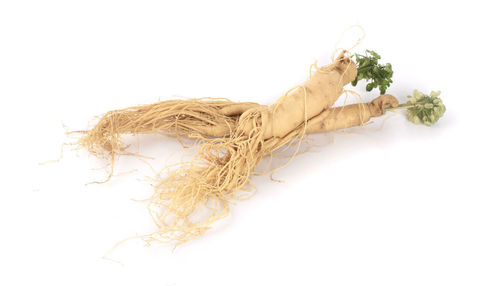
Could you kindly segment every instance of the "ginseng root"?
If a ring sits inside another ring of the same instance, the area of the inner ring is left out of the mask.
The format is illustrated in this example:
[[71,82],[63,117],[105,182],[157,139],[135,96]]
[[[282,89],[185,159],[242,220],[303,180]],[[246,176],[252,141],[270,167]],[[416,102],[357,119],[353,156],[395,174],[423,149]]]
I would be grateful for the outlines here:
[[149,206],[152,215],[158,227],[158,231],[144,237],[148,240],[182,243],[200,235],[210,228],[212,223],[229,214],[229,203],[243,198],[253,192],[250,177],[256,173],[255,169],[264,158],[277,150],[294,142],[300,142],[305,135],[311,133],[324,132],[361,125],[373,117],[384,114],[386,106],[396,107],[399,103],[392,95],[382,95],[371,102],[335,107],[331,107],[344,91],[344,87],[357,77],[357,68],[347,51],[343,51],[331,64],[317,69],[305,83],[291,90],[270,106],[249,102],[238,103],[223,99],[170,100],[148,105],[133,107],[107,112],[91,130],[85,132],[79,143],[93,154],[101,156],[110,156],[113,161],[116,155],[127,154],[126,146],[120,137],[125,134],[136,134],[157,133],[174,136],[182,136],[202,138],[198,151],[190,161],[181,163],[167,170],[157,185]]

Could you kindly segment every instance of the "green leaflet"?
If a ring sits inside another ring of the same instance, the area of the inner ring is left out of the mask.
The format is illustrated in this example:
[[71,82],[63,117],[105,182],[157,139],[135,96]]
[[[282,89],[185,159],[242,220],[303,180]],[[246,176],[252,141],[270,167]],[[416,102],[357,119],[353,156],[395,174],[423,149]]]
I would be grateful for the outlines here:
[[365,55],[353,54],[356,59],[358,73],[356,78],[352,83],[353,86],[356,86],[359,80],[363,79],[367,80],[368,83],[366,87],[366,91],[370,91],[378,87],[381,94],[384,94],[392,82],[392,74],[393,76],[392,65],[388,63],[384,65],[378,63],[378,61],[381,57],[375,52],[370,50],[366,50]]

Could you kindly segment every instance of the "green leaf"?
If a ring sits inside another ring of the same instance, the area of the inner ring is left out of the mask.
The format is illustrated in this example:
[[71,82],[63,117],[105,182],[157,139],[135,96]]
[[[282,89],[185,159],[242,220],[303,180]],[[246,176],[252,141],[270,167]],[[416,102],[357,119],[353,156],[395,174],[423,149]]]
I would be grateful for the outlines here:
[[378,87],[381,93],[384,94],[389,86],[393,82],[391,78],[393,74],[392,67],[391,63],[386,63],[385,65],[379,64],[378,61],[381,58],[379,54],[375,52],[370,50],[366,50],[365,55],[355,54],[358,72],[356,79],[352,83],[353,86],[356,86],[360,79],[364,79],[367,81],[366,90],[370,91]]

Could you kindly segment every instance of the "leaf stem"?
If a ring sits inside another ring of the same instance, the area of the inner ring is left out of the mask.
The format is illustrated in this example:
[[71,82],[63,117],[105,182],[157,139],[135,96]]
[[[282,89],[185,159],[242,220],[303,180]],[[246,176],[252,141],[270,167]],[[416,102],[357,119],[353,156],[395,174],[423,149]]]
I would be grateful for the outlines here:
[[393,106],[386,107],[386,110],[391,110],[405,108],[413,107],[415,105],[413,104],[412,104],[408,102],[406,102],[408,103],[400,104],[396,107],[391,107]]

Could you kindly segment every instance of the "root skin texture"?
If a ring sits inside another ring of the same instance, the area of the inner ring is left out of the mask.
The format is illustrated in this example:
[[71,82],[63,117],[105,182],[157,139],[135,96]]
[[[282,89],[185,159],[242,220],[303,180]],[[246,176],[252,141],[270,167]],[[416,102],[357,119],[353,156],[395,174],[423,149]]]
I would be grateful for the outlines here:
[[397,100],[391,95],[381,95],[370,103],[362,103],[327,109],[319,115],[311,119],[308,123],[306,131],[308,134],[312,133],[327,132],[361,125],[368,121],[373,117],[377,117],[385,114],[385,107],[388,105],[395,107],[399,104]]
[[[296,88],[291,92],[287,93],[274,104],[265,109],[261,110],[261,117],[269,121],[264,128],[264,139],[275,137],[282,138],[304,122],[317,115],[332,106],[339,96],[342,94],[344,86],[356,78],[356,64],[343,52],[333,63],[328,66],[318,69],[305,84]],[[247,136],[251,131],[253,126],[247,121],[242,129]],[[253,116],[256,110],[248,110],[241,117]]]

